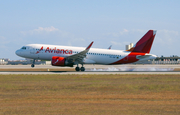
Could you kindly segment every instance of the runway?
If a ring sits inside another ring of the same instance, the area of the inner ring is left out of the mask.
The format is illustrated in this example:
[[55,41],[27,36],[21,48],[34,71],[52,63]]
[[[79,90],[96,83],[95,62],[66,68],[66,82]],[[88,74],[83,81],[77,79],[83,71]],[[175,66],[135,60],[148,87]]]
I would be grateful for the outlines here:
[[87,74],[126,74],[180,74],[180,65],[134,65],[131,64],[127,65],[85,65],[86,71],[82,72],[78,72],[74,71],[74,68],[64,67],[59,67],[48,65],[36,65],[36,67],[35,68],[31,68],[30,65],[0,65],[0,74],[4,74],[2,75],[9,74],[48,74]]

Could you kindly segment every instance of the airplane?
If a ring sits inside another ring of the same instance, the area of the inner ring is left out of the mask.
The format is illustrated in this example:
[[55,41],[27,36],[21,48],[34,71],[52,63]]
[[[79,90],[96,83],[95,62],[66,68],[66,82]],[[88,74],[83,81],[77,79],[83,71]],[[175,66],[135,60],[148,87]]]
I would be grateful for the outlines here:
[[[36,44],[29,44],[24,46],[20,49],[15,52],[16,54],[17,55],[21,57],[33,59],[33,61],[31,67],[34,67],[35,61],[36,60],[50,60],[53,67],[54,66],[65,66],[74,67],[72,66],[77,65],[75,69],[77,71],[85,71],[85,67],[83,67],[84,64],[100,64],[105,65],[124,64],[133,63],[138,61],[142,61],[147,60],[154,59],[158,56],[151,54],[149,54],[151,49],[152,44],[154,40],[156,34],[156,30],[150,30],[129,50],[124,50],[126,51],[120,50],[114,50],[95,48],[91,48],[91,47],[93,43],[92,41],[89,46],[85,48],[83,47],[78,47],[66,46],[56,45]],[[82,66],[81,69],[78,65],[79,65],[80,63]]]

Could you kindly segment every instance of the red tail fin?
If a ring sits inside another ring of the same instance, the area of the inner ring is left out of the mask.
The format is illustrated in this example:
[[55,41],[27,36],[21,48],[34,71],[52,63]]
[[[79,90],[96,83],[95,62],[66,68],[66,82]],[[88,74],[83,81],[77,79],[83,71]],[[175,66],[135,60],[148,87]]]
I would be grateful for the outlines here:
[[150,30],[136,43],[135,47],[130,51],[134,52],[147,53],[149,53],[150,52],[153,41],[156,34],[156,31],[154,30]]

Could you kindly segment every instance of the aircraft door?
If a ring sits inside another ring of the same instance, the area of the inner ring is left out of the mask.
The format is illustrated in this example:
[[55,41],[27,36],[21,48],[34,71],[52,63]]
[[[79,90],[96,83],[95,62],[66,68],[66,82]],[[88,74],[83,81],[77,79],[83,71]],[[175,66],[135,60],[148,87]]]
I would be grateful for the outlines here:
[[33,48],[34,49],[30,49],[30,53],[33,54],[35,54],[35,49]]
[[34,49],[30,49],[31,58],[38,59],[39,58],[39,54],[36,54],[36,50],[33,48]]

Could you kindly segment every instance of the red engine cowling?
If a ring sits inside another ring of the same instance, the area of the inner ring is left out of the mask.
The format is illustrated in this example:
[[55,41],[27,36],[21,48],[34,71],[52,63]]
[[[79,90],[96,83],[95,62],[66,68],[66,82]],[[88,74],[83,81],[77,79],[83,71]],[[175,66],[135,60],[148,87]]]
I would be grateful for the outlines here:
[[51,64],[54,66],[66,66],[65,63],[66,59],[64,57],[54,56],[52,58]]

